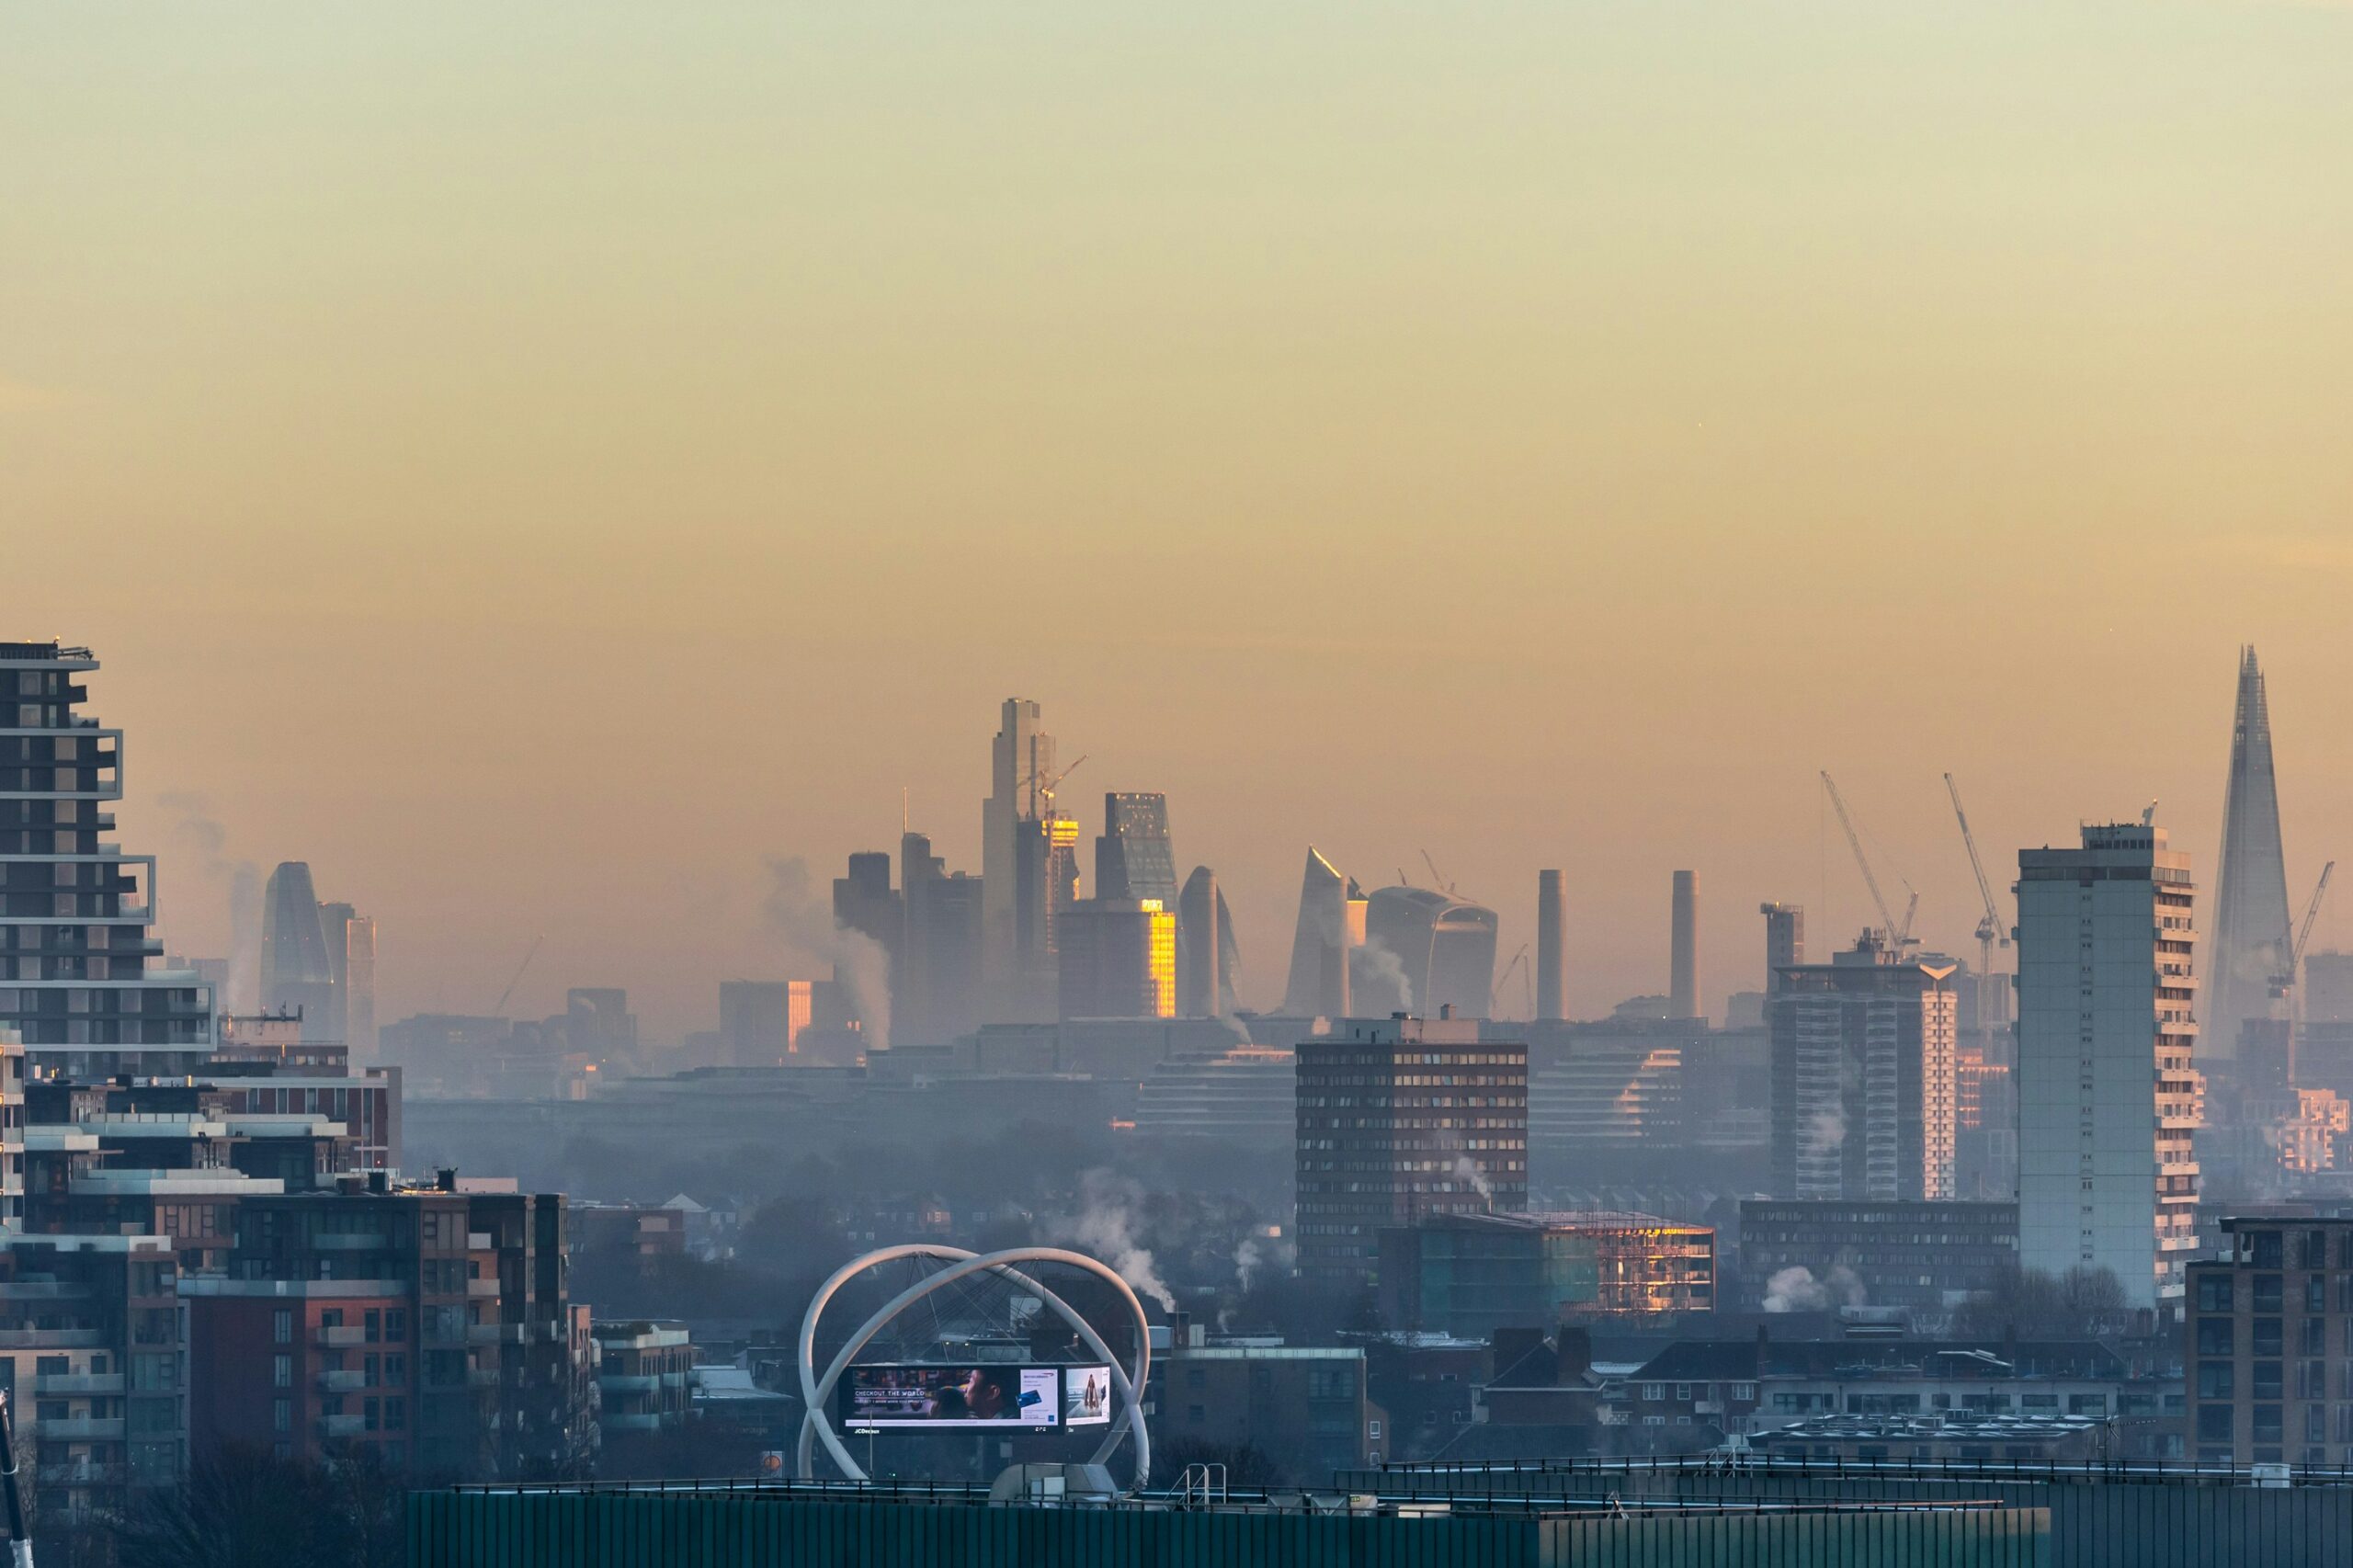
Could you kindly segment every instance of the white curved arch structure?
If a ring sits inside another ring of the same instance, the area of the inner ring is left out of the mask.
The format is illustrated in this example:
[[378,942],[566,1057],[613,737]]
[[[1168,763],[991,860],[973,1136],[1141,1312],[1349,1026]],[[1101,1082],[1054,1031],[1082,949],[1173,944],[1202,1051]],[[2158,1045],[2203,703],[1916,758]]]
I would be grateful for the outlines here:
[[[1127,1420],[1114,1422],[1091,1462],[1107,1463],[1124,1437],[1134,1438],[1136,1465],[1133,1485],[1141,1488],[1149,1472],[1151,1447],[1140,1400],[1150,1365],[1150,1330],[1142,1305],[1124,1279],[1102,1262],[1082,1254],[1051,1247],[1021,1247],[983,1255],[944,1245],[914,1244],[877,1249],[843,1266],[819,1288],[807,1309],[799,1337],[799,1369],[805,1412],[798,1446],[798,1473],[801,1479],[813,1479],[814,1449],[820,1441],[843,1475],[857,1482],[870,1479],[841,1442],[826,1410],[838,1381],[858,1352],[904,1311],[938,1290],[975,1274],[994,1273],[1039,1298],[1074,1330],[1089,1352],[1109,1368],[1116,1399],[1125,1403]],[[825,1307],[847,1281],[870,1268],[914,1256],[949,1263],[886,1302],[850,1336],[820,1377],[814,1364],[815,1334]],[[1060,1296],[1016,1266],[1042,1263],[1061,1264],[1093,1274],[1111,1286],[1134,1317],[1136,1351],[1131,1368],[1123,1368],[1097,1331]]]

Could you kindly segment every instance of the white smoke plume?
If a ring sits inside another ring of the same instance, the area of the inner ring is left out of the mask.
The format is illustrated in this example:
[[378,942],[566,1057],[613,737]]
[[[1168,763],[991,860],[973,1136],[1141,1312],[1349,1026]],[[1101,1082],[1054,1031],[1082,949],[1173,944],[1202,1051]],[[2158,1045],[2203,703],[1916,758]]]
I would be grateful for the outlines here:
[[890,959],[883,946],[867,934],[843,926],[834,917],[829,901],[819,896],[817,881],[801,857],[769,857],[771,884],[765,906],[767,920],[808,957],[832,964],[847,988],[862,1027],[862,1041],[868,1051],[888,1049],[891,1026]]
[[1411,1012],[1415,1006],[1412,983],[1398,954],[1377,939],[1370,939],[1351,953],[1351,1010],[1369,1016],[1390,1012]]
[[1793,1266],[1779,1270],[1769,1278],[1762,1309],[1768,1313],[1828,1311],[1835,1305],[1859,1307],[1866,1303],[1867,1293],[1859,1277],[1846,1266],[1838,1264],[1819,1279],[1806,1267]]
[[1456,1160],[1452,1173],[1457,1181],[1468,1182],[1492,1208],[1495,1198],[1493,1187],[1484,1174],[1473,1161],[1466,1155],[1460,1155]]
[[1264,1266],[1264,1255],[1256,1238],[1245,1237],[1236,1246],[1233,1256],[1239,1289],[1245,1292],[1250,1290],[1258,1272]]
[[169,835],[193,851],[198,872],[207,882],[226,883],[230,930],[226,994],[215,999],[218,1008],[232,1013],[250,1014],[259,1010],[259,990],[261,875],[254,861],[232,858],[227,853],[228,835],[225,826],[212,815],[209,799],[195,792],[169,792],[159,797],[157,804],[176,816]]
[[1807,1119],[1806,1129],[1809,1146],[1817,1151],[1832,1151],[1842,1148],[1847,1133],[1847,1123],[1842,1109],[1827,1108],[1817,1112]]
[[1078,1212],[1048,1218],[1042,1224],[1048,1238],[1087,1253],[1107,1264],[1133,1289],[1157,1301],[1165,1311],[1175,1311],[1175,1295],[1160,1274],[1153,1253],[1138,1240],[1142,1187],[1104,1168],[1088,1170],[1081,1178]]

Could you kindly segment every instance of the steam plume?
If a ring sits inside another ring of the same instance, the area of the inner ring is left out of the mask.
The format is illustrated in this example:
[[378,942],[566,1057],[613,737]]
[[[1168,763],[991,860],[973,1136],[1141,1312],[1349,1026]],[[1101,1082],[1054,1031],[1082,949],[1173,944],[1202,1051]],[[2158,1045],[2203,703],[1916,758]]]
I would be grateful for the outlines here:
[[818,897],[815,880],[802,857],[770,857],[767,862],[772,881],[764,909],[768,922],[808,957],[833,964],[836,978],[847,990],[861,1024],[864,1046],[870,1051],[888,1049],[891,1025],[890,960],[888,951],[871,937],[842,926],[835,919],[830,904]]

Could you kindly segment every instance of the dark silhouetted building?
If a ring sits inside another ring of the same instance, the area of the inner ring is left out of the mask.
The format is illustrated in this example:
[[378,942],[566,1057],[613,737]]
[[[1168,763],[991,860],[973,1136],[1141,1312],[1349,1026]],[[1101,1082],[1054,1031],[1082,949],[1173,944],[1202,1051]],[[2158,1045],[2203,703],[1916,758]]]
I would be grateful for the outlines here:
[[1784,1281],[1784,1290],[1820,1287],[1825,1294],[1816,1305],[1845,1305],[1836,1297],[1849,1276],[1869,1303],[1938,1312],[1951,1309],[2018,1267],[2018,1207],[2010,1201],[1870,1202],[1749,1199],[1740,1205],[1739,1256],[1744,1297],[1751,1306],[1764,1304],[1775,1278],[1792,1267],[1806,1271],[1804,1281]]
[[303,862],[286,862],[274,869],[265,889],[260,977],[263,1011],[299,1011],[315,1040],[340,1040],[345,1008],[335,972],[342,965],[341,931],[335,932],[337,941],[330,945],[325,911],[317,899],[310,868]]
[[1349,1009],[1351,957],[1366,938],[1366,903],[1358,886],[1310,846],[1307,854],[1284,1004],[1285,1013],[1296,1017],[1344,1017]]
[[983,881],[962,872],[949,874],[926,835],[910,832],[902,838],[901,872],[904,929],[892,978],[894,1042],[915,1045],[943,1045],[980,1027]]
[[2218,865],[2213,934],[2200,1017],[2199,1056],[2209,1061],[2229,1061],[2237,1056],[2245,1025],[2274,1018],[2273,988],[2290,972],[2291,936],[2266,681],[2252,645],[2242,649],[2237,678],[2222,847]]
[[1197,867],[1187,880],[1178,903],[1177,1013],[1184,1017],[1216,1017],[1230,1011],[1223,951],[1228,940],[1229,924],[1214,874],[1206,867]]
[[735,981],[720,983],[720,1054],[722,1062],[733,1066],[773,1066],[789,1061],[795,1052],[801,1031],[812,1024],[812,983],[805,981],[757,982]]
[[1379,1232],[1450,1211],[1522,1211],[1527,1203],[1527,1049],[1521,1044],[1481,1040],[1475,1020],[1398,1018],[1338,1022],[1331,1034],[1301,1041],[1296,1049],[1297,1263],[1302,1276],[1329,1284],[1370,1280],[1376,1270]]
[[1765,923],[1766,975],[1765,991],[1768,997],[1781,989],[1780,971],[1805,962],[1804,914],[1802,906],[1779,903],[1765,903],[1758,907]]
[[1671,913],[1670,976],[1668,1017],[1678,1020],[1695,1019],[1704,1016],[1700,999],[1696,904],[1697,901],[1697,873],[1689,869],[1674,872]]
[[1176,909],[1179,895],[1170,837],[1165,795],[1155,792],[1111,792],[1105,795],[1104,833],[1096,839],[1096,898],[1110,900],[1155,899],[1172,912]]
[[1545,869],[1539,873],[1536,959],[1536,1017],[1539,1021],[1565,1020],[1565,920],[1563,871]]
[[1059,919],[1058,975],[1061,1016],[1063,1019],[1172,1017],[1176,1014],[1176,916],[1158,898],[1097,898],[1075,902]]

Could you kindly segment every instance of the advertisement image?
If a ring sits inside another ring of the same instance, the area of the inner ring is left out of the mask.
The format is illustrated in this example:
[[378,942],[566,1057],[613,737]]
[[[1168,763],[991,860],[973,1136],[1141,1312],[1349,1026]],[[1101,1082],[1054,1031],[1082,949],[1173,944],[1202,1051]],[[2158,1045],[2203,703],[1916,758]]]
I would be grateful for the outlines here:
[[840,1415],[847,1426],[883,1429],[974,1427],[1052,1426],[1059,1421],[1057,1369],[1017,1366],[871,1365],[848,1368],[840,1384]]
[[1070,1426],[1106,1425],[1111,1420],[1112,1391],[1110,1369],[1108,1366],[1074,1366],[1062,1369],[1063,1403],[1063,1424]]

